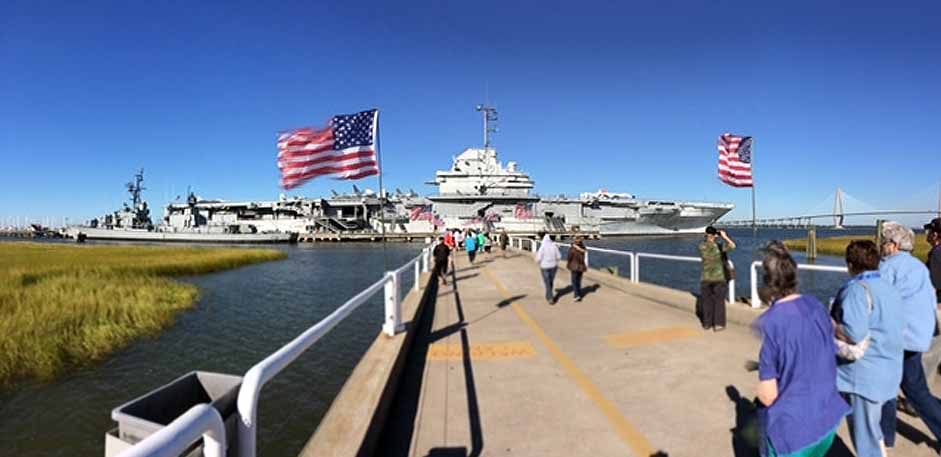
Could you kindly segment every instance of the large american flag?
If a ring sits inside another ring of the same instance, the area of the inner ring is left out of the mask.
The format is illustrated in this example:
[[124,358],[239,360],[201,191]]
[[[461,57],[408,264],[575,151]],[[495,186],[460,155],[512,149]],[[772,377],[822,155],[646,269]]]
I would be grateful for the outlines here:
[[718,174],[721,181],[734,187],[753,187],[752,164],[752,137],[744,136],[738,136],[726,133],[719,136],[717,147],[719,152]]
[[379,170],[375,144],[378,125],[378,110],[374,109],[353,114],[335,115],[323,129],[303,128],[281,133],[278,138],[278,166],[282,173],[281,185],[286,189],[293,189],[319,176],[330,176],[336,179],[355,180],[379,174]]

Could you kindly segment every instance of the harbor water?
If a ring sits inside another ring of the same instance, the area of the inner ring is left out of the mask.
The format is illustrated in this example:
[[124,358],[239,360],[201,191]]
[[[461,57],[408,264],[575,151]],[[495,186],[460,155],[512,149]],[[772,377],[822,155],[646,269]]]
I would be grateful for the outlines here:
[[[337,306],[380,278],[384,271],[401,265],[418,253],[422,245],[391,243],[384,248],[378,244],[343,243],[276,247],[288,252],[288,259],[204,276],[181,279],[199,287],[201,295],[195,309],[181,314],[173,326],[156,337],[142,339],[103,362],[71,372],[49,384],[25,383],[0,394],[0,455],[33,456],[103,456],[103,433],[112,427],[110,409],[195,369],[242,375],[251,366],[333,311]],[[382,299],[378,295],[320,341],[264,388],[260,403],[259,455],[293,457],[300,451],[358,361],[379,332],[382,319]],[[761,257],[757,248],[774,239],[806,237],[806,231],[761,229],[754,237],[750,228],[729,231],[740,247],[731,256],[740,270],[736,296],[749,295],[748,264]],[[589,241],[590,246],[655,253],[696,256],[699,236],[637,238],[611,238]],[[692,292],[698,292],[699,270],[698,264],[644,258],[641,273],[641,280]],[[801,273],[802,290],[826,301],[846,279],[845,273]],[[592,267],[617,266],[621,276],[630,271],[626,259],[597,253],[591,254]],[[833,231],[818,230],[818,236],[871,234],[873,229]],[[816,263],[842,265],[840,258],[822,257]],[[403,295],[411,286],[411,275],[404,275]],[[565,275],[559,276],[560,287],[568,284]],[[802,254],[794,253],[800,263],[807,261]],[[591,306],[590,296],[579,306]]]

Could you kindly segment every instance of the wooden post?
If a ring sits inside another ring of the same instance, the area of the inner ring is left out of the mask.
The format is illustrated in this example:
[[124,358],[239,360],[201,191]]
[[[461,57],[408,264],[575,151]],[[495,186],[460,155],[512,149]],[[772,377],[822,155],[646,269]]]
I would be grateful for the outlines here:
[[883,226],[884,220],[878,219],[876,222],[876,243],[877,249],[881,249],[883,237]]
[[817,242],[816,231],[815,227],[811,226],[808,231],[807,250],[807,255],[808,259],[817,259]]

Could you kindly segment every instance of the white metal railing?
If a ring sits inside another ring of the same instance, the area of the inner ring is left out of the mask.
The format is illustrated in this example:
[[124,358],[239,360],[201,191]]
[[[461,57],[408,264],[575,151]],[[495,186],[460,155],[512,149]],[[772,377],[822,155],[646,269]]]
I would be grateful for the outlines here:
[[[243,377],[237,399],[238,425],[237,429],[238,451],[240,457],[254,457],[256,453],[258,400],[263,386],[294,361],[304,352],[358,308],[382,290],[385,298],[383,333],[393,337],[404,330],[401,315],[401,301],[399,297],[402,275],[413,269],[415,281],[414,290],[420,290],[420,273],[429,271],[431,251],[430,240],[426,238],[426,245],[421,254],[395,270],[386,272],[383,277],[350,299],[330,314],[278,350],[250,368]],[[217,411],[206,403],[194,407],[160,430],[121,454],[120,457],[163,457],[178,456],[197,439],[204,437],[204,452],[207,457],[224,457],[226,450],[225,424]]]
[[[754,308],[760,307],[761,301],[758,292],[757,269],[762,266],[762,262],[758,261],[753,261],[750,267],[751,297],[751,306]],[[848,273],[848,268],[844,266],[812,265],[810,264],[796,264],[799,270],[815,271]]]
[[[630,260],[629,278],[632,283],[640,283],[640,259],[643,257],[666,260],[680,261],[701,263],[701,258],[689,256],[682,256],[648,253],[638,253],[631,251],[626,251],[609,249],[592,247],[586,247],[589,252],[597,252],[628,257]],[[523,250],[523,240],[527,240],[532,251],[535,253],[538,248],[538,241],[533,239],[517,238],[519,249]],[[735,302],[735,279],[729,281],[728,302]],[[569,247],[571,245],[564,243],[556,243],[561,246]],[[588,263],[588,255],[586,252],[586,266]],[[513,240],[511,237],[511,244]]]
[[[424,270],[428,270],[430,260],[431,246],[426,246],[420,255],[396,270],[387,272],[384,277],[346,302],[329,315],[277,351],[252,367],[244,376],[237,400],[237,407],[239,415],[238,427],[239,453],[240,457],[254,457],[256,453],[257,429],[257,406],[262,387],[322,337],[342,321],[356,309],[380,291],[384,289],[385,301],[385,319],[382,331],[391,337],[405,329],[401,319],[401,303],[398,297],[402,274],[414,265],[417,276],[419,261],[422,265]],[[420,286],[417,280],[416,288]]]
[[203,454],[207,457],[225,457],[227,447],[224,422],[219,412],[208,404],[204,403],[195,406],[169,424],[120,454],[119,457],[176,457],[180,455],[196,441],[203,438]]

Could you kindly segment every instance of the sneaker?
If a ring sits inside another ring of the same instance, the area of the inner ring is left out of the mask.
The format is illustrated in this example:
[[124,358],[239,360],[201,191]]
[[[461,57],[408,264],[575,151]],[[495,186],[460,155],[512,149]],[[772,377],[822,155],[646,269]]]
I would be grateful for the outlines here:
[[724,331],[725,330],[725,326],[716,326],[712,329],[716,332]]
[[582,301],[582,297],[575,297],[574,301],[576,302],[580,302]]
[[713,328],[714,327],[710,326],[703,325],[702,328],[705,331],[712,330]]

